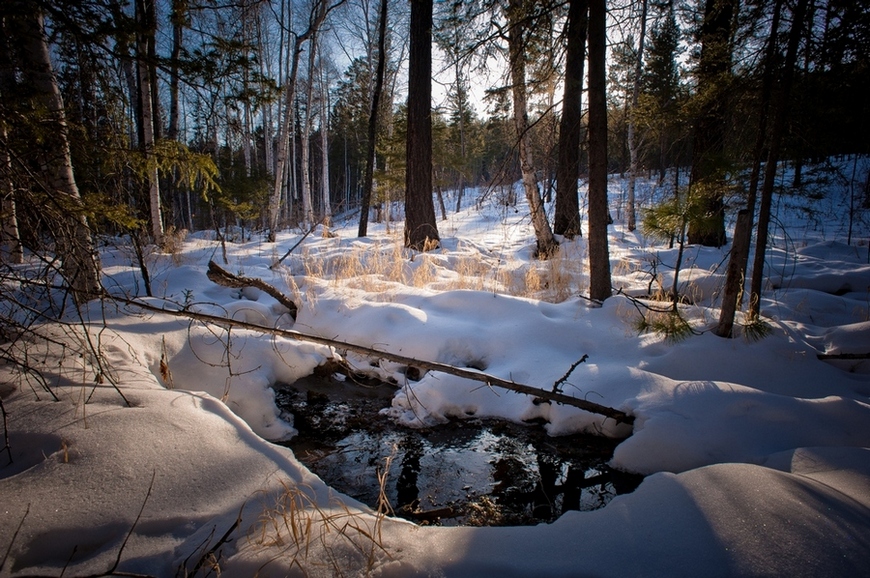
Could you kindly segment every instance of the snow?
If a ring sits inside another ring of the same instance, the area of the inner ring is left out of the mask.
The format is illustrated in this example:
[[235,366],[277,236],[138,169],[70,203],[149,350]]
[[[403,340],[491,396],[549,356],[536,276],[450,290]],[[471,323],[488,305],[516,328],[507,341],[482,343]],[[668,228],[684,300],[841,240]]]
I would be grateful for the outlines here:
[[[799,198],[779,203],[778,221],[789,229],[775,231],[762,307],[772,333],[759,341],[712,336],[727,250],[688,247],[681,283],[694,302],[682,309],[698,333],[674,344],[655,334],[636,334],[637,308],[626,295],[645,295],[648,286],[669,288],[676,252],[623,229],[619,218],[609,233],[614,285],[624,291],[599,306],[585,299],[585,240],[565,241],[555,264],[530,260],[534,239],[524,207],[504,207],[494,194],[439,223],[443,249],[419,255],[401,249],[401,226],[370,225],[371,238],[357,240],[353,221],[336,223],[333,238],[312,235],[275,271],[268,267],[302,236],[288,231],[272,245],[258,237],[228,244],[228,271],[262,279],[293,297],[300,307],[296,323],[273,298],[257,290],[220,288],[204,276],[208,259],[220,262],[220,246],[207,234],[190,235],[178,253],[149,256],[155,297],[142,299],[156,308],[182,309],[286,329],[475,370],[548,390],[585,354],[563,387],[565,393],[634,414],[633,428],[566,405],[534,404],[529,397],[433,371],[411,381],[398,364],[381,361],[377,368],[355,354],[346,359],[399,385],[389,414],[400,423],[415,428],[472,415],[521,421],[542,417],[551,435],[582,431],[627,438],[616,448],[612,466],[648,475],[636,492],[618,497],[599,511],[567,513],[550,525],[506,528],[424,527],[387,517],[329,488],[276,442],[294,436],[292,418],[276,409],[272,385],[293,382],[340,353],[333,348],[243,328],[225,328],[129,306],[93,303],[86,313],[91,333],[111,371],[98,383],[86,359],[61,358],[56,348],[38,347],[57,402],[37,382],[6,367],[0,391],[8,417],[12,464],[0,453],[0,575],[87,575],[114,570],[158,576],[219,573],[224,576],[347,575],[396,576],[870,576],[870,362],[859,360],[820,360],[816,355],[870,352],[870,274],[867,222],[857,222],[851,246],[844,241],[843,189],[832,185],[825,200],[811,203],[818,226],[806,222]],[[115,295],[145,293],[130,253],[120,241],[101,250],[106,286]],[[61,339],[82,340],[81,324],[57,326]]]

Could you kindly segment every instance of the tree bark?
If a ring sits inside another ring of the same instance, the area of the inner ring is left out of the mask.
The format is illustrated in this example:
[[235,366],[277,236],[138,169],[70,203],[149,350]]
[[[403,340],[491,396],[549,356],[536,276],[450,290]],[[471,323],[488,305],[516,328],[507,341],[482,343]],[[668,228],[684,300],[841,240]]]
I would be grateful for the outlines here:
[[558,164],[554,224],[554,233],[562,235],[570,239],[582,235],[579,211],[578,184],[580,161],[580,149],[582,129],[582,88],[584,69],[586,36],[588,23],[588,0],[571,0],[569,8],[567,27],[567,43],[564,90],[559,136]]
[[612,295],[607,229],[609,219],[607,191],[607,115],[606,90],[606,0],[589,0],[589,186],[589,212],[588,216],[589,228],[588,244],[590,276],[590,298],[603,301]]
[[781,85],[776,104],[774,122],[771,128],[771,133],[761,192],[758,226],[750,289],[749,310],[749,321],[757,319],[760,313],[760,302],[773,193],[780,151],[784,135],[787,127],[788,105],[797,57],[797,53],[802,33],[807,7],[810,0],[798,0],[793,15]]
[[362,195],[358,237],[365,237],[367,233],[367,227],[374,182],[374,168],[376,157],[376,145],[378,118],[381,96],[383,89],[386,61],[386,32],[388,13],[387,8],[388,4],[387,0],[381,0],[378,27],[378,57],[368,125],[368,135],[366,164]]
[[525,57],[525,33],[523,4],[521,0],[510,0],[508,10],[509,28],[508,32],[509,58],[513,101],[514,123],[518,141],[518,150],[524,190],[531,214],[531,219],[536,238],[536,257],[540,259],[548,259],[556,253],[558,245],[548,221],[536,178],[529,133],[529,125],[527,107]]
[[153,13],[153,0],[136,0],[136,15],[140,30],[137,34],[137,72],[140,112],[140,146],[145,162],[145,177],[148,187],[148,194],[152,241],[158,246],[162,244],[164,231],[162,219],[162,211],[160,199],[159,178],[157,164],[154,158],[154,149],[156,140],[154,100],[151,73],[153,62],[149,62],[149,54],[152,49],[154,29],[151,17]]
[[311,131],[313,119],[313,111],[314,73],[317,45],[317,35],[315,31],[310,38],[310,49],[308,55],[308,81],[305,90],[305,117],[302,123],[300,146],[301,187],[303,210],[303,223],[305,227],[315,222],[313,211],[310,158],[311,146]]
[[640,140],[637,135],[636,128],[636,118],[638,114],[638,105],[643,69],[643,59],[646,27],[648,0],[642,0],[640,30],[634,71],[635,75],[631,97],[631,112],[628,120],[627,137],[630,159],[630,164],[627,201],[627,227],[629,231],[636,231],[636,183],[639,170],[639,156]]
[[757,193],[763,153],[767,135],[767,120],[774,76],[774,62],[782,4],[782,0],[776,0],[766,49],[759,108],[759,125],[753,152],[753,165],[750,173],[745,210],[739,212],[735,227],[726,276],[719,321],[714,333],[721,337],[732,337],[736,313],[740,309],[745,283],[757,197]]
[[[0,223],[0,263],[9,264],[20,264],[24,262],[23,250],[19,232],[15,194],[15,187],[12,176],[12,160],[10,149],[9,137],[6,124],[2,123],[0,127],[0,200],[0,214],[2,214],[2,223]],[[0,20],[0,69],[0,94],[11,95],[15,89],[16,79],[8,42],[11,32],[8,28],[8,23]]]
[[329,79],[321,46],[320,86],[320,93],[321,117],[320,121],[322,158],[321,167],[321,189],[322,221],[325,229],[331,226],[332,212],[330,190],[329,136],[330,97],[329,92]]
[[72,291],[75,302],[80,305],[101,293],[100,273],[91,235],[73,173],[64,104],[52,67],[47,40],[44,33],[42,13],[29,2],[20,2],[20,10],[15,10],[9,30],[20,43],[23,80],[30,87],[36,110],[44,114],[45,126],[43,148],[44,153],[40,159],[44,190],[48,193],[51,212],[55,213],[51,231],[55,234],[57,255],[61,260],[61,272]]
[[432,172],[431,72],[432,68],[431,48],[433,9],[433,0],[411,0],[407,129],[405,215],[404,243],[406,247],[422,251],[436,248],[440,240],[437,228],[433,199]]

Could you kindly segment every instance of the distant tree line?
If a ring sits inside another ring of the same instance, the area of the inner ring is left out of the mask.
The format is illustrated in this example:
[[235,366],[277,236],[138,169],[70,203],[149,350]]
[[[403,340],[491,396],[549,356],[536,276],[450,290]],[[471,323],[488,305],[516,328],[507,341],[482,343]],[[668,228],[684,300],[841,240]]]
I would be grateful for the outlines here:
[[[558,238],[588,234],[594,299],[610,296],[606,229],[610,219],[606,175],[618,172],[630,177],[624,214],[629,229],[636,228],[641,204],[634,191],[638,176],[688,175],[689,187],[674,184],[672,239],[707,245],[726,244],[725,211],[744,211],[734,241],[764,244],[774,168],[783,160],[794,168],[791,186],[801,187],[804,164],[833,155],[868,154],[870,15],[859,3],[838,0],[638,0],[625,4],[595,0],[486,0],[482,3],[411,0],[10,0],[0,5],[0,171],[3,259],[7,264],[21,260],[24,248],[39,254],[64,254],[60,273],[89,295],[98,289],[98,265],[93,255],[93,233],[128,235],[140,254],[148,246],[166,246],[176,230],[260,231],[274,242],[277,232],[291,226],[329,225],[332,215],[359,211],[361,236],[369,219],[390,219],[393,206],[404,202],[407,246],[424,249],[437,245],[437,214],[458,209],[467,188],[522,182],[535,230],[538,257],[549,258],[558,248]],[[739,307],[739,280],[749,275],[745,256],[733,255],[730,299]],[[577,179],[589,181],[588,232],[581,231]],[[490,78],[483,101],[473,100],[474,79]],[[445,99],[433,107],[432,76],[444,87]],[[443,191],[455,191],[455,206],[445,206]],[[552,217],[545,211],[547,201],[556,201]],[[749,306],[758,307],[755,288]],[[720,333],[731,334],[726,319]]]

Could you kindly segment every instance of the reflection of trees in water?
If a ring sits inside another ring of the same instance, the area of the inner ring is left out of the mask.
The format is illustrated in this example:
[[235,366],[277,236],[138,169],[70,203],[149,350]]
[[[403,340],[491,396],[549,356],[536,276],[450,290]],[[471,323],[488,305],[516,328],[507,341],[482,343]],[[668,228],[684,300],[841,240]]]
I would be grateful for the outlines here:
[[380,492],[376,473],[387,457],[392,457],[388,481],[388,495],[396,513],[421,523],[504,525],[550,522],[568,510],[590,510],[605,505],[614,495],[632,491],[641,479],[612,471],[604,465],[612,455],[614,442],[577,436],[549,437],[543,429],[499,421],[461,420],[437,427],[415,430],[399,427],[378,414],[384,404],[380,399],[346,400],[346,396],[288,388],[275,394],[280,407],[293,414],[299,434],[290,444],[297,456],[329,484],[374,507]]
[[602,506],[615,492],[611,474],[607,472],[586,477],[588,465],[581,467],[569,460],[562,459],[552,453],[537,451],[536,456],[537,471],[530,470],[529,465],[510,455],[503,455],[493,463],[492,474],[495,483],[492,493],[499,505],[520,515],[525,512],[534,519],[549,521],[556,519],[564,512],[572,510],[581,510],[583,490],[587,490],[591,497],[597,497]]
[[413,510],[419,502],[419,489],[418,482],[420,470],[420,461],[423,454],[423,444],[417,436],[404,436],[398,448],[402,453],[400,472],[396,482],[396,509],[408,508]]

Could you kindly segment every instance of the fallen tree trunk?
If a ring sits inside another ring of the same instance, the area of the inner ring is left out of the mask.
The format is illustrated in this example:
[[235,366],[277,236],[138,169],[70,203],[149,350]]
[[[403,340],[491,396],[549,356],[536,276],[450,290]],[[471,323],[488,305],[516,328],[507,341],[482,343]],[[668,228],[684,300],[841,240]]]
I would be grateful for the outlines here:
[[527,385],[514,382],[474,370],[452,366],[444,363],[422,360],[343,341],[306,334],[296,331],[264,326],[244,321],[201,313],[187,309],[181,310],[160,308],[140,301],[117,297],[111,297],[116,301],[151,312],[160,313],[222,326],[230,326],[332,347],[343,352],[352,352],[424,370],[437,371],[483,383],[490,387],[497,387],[524,394],[534,396],[536,400],[543,400],[572,406],[613,419],[618,423],[633,424],[634,416],[618,410],[589,401],[572,397],[559,392],[553,392]]
[[820,360],[857,360],[870,359],[870,353],[841,353],[839,354],[817,354],[817,358]]

